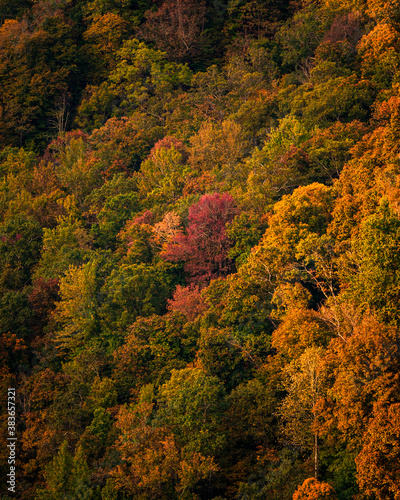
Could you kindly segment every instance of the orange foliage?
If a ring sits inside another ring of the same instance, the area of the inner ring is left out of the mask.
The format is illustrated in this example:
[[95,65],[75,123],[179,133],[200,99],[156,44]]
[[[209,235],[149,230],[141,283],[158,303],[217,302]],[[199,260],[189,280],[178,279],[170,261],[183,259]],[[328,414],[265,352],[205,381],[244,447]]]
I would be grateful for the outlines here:
[[337,195],[333,212],[333,220],[328,230],[339,240],[344,240],[356,234],[363,219],[374,212],[382,196],[387,196],[394,207],[399,207],[400,183],[400,170],[398,164],[400,129],[400,95],[395,95],[377,106],[374,117],[378,126],[372,132],[366,135],[352,150],[353,159],[345,166],[336,185]]
[[109,12],[103,15],[96,16],[86,31],[84,32],[83,37],[87,43],[86,48],[91,58],[95,59],[100,66],[104,73],[114,67],[116,62],[115,52],[121,44],[123,39],[126,35],[127,28],[126,23],[120,16],[111,12]]
[[336,494],[334,490],[328,483],[320,482],[314,478],[310,478],[305,480],[303,484],[297,489],[293,496],[293,500],[337,500]]
[[174,212],[167,212],[161,222],[154,225],[155,240],[157,244],[165,250],[166,246],[169,242],[173,240],[181,230],[181,220],[178,214]]
[[316,311],[298,308],[293,308],[286,315],[283,322],[272,334],[272,346],[278,350],[278,353],[288,360],[296,359],[309,347],[319,346],[328,344],[332,334],[325,323]]
[[374,412],[374,417],[369,424],[363,440],[363,446],[362,450],[356,459],[358,483],[363,492],[379,500],[385,500],[389,498],[400,498],[400,485],[399,481],[400,473],[400,403],[392,404],[388,406],[382,403],[376,405]]
[[346,444],[347,448],[353,451],[358,449],[361,444],[365,428],[372,417],[374,404],[383,397],[392,397],[399,380],[400,364],[400,352],[399,333],[395,328],[384,325],[371,316],[365,316],[360,325],[355,325],[353,334],[344,341],[337,338],[333,339],[325,356],[325,376],[331,377],[332,387],[328,392],[329,396],[324,400],[320,400],[317,404],[318,425],[320,432],[326,436],[328,440],[336,440]]
[[166,427],[155,427],[150,424],[150,417],[153,407],[152,403],[141,402],[134,408],[122,408],[118,416],[117,426],[121,431],[121,437],[117,440],[116,448],[120,451],[123,464],[116,467],[112,473],[121,489],[138,496],[144,495],[151,498],[174,498],[176,493],[183,493],[188,495],[195,484],[217,470],[213,458],[203,456],[197,452],[186,452],[180,447],[172,433]]

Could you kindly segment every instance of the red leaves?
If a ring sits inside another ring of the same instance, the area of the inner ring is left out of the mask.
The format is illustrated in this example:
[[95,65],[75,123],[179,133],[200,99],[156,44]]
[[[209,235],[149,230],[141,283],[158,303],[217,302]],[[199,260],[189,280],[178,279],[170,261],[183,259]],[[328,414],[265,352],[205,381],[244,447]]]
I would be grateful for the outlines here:
[[205,300],[201,295],[199,287],[194,286],[184,287],[178,285],[175,291],[172,299],[168,300],[168,309],[171,311],[177,311],[185,315],[188,321],[192,321],[199,315],[206,310]]
[[233,261],[227,257],[231,243],[226,232],[226,224],[232,220],[238,212],[233,198],[228,194],[213,193],[215,194],[202,196],[197,204],[191,206],[189,210],[189,224],[186,234],[178,233],[163,253],[165,259],[174,262],[185,261],[185,271],[189,276],[188,281],[202,283],[214,278],[228,274],[233,268]]

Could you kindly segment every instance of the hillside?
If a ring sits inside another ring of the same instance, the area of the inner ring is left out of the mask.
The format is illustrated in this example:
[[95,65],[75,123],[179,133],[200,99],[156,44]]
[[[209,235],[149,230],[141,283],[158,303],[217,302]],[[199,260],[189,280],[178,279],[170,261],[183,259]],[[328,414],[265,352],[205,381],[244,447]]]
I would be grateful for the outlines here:
[[0,500],[396,500],[400,493],[400,4],[394,0],[0,0],[0,287],[1,473]]

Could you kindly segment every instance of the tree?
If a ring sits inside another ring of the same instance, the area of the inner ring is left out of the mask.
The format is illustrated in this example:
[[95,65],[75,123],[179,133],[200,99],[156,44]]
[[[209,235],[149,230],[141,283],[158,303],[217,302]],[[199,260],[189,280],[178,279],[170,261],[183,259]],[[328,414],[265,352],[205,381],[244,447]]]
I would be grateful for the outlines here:
[[347,279],[350,287],[343,295],[357,300],[358,305],[364,310],[373,309],[382,320],[389,323],[396,324],[400,321],[398,304],[400,289],[400,285],[398,249],[400,244],[400,220],[391,208],[387,199],[382,199],[380,206],[375,214],[365,219],[361,227],[359,237],[353,239],[353,256],[348,267]]
[[[61,395],[67,391],[69,377],[63,373],[57,373],[50,369],[46,368],[21,381],[20,388],[25,428],[22,435],[22,448],[27,466],[23,474],[27,480],[35,482],[55,456],[55,451],[60,449],[64,435],[69,437],[74,434],[73,429],[78,420],[72,420],[71,401],[65,407],[61,402]],[[75,412],[76,419],[76,407]]]
[[182,223],[180,216],[175,212],[171,211],[166,213],[163,218],[159,223],[154,224],[153,228],[155,236],[155,243],[164,251],[166,247],[176,236],[181,229]]
[[[307,305],[308,300],[311,296],[298,282],[297,287],[288,285],[278,286],[274,295],[273,301],[276,305],[279,299],[284,303],[288,301],[292,301],[291,305],[286,303],[287,310],[283,317],[283,321],[272,334],[272,346],[277,350],[277,354],[286,362],[291,362],[299,358],[309,347],[327,347],[332,336],[332,333],[321,317],[321,315],[315,311],[300,306],[299,302],[305,300]],[[280,310],[285,305],[281,303]]]
[[56,306],[56,303],[59,299],[59,280],[56,278],[46,280],[42,278],[37,278],[32,285],[32,289],[28,296],[28,300],[34,311],[33,328],[36,334],[41,334],[49,320],[51,314],[54,310]]
[[147,40],[155,42],[157,48],[166,52],[171,60],[185,60],[197,53],[201,35],[201,31],[204,27],[206,7],[204,0],[197,2],[194,0],[164,0],[159,8],[155,11],[148,11],[145,13],[146,21],[140,29],[142,36]]
[[10,1],[6,0],[2,0],[0,3],[0,11],[2,14],[0,20],[1,25],[7,19],[16,19],[21,17],[30,6],[29,0],[14,0]]
[[170,379],[172,369],[182,369],[194,360],[198,335],[198,329],[187,323],[184,317],[180,314],[169,314],[163,316],[153,315],[147,318],[138,318],[129,329],[122,345],[114,351],[115,373],[114,377],[121,397],[127,398],[129,394],[133,397],[139,395],[140,388],[149,383],[154,383],[157,387]]
[[246,264],[240,269],[245,273],[251,273],[254,279],[261,279],[266,277],[272,286],[285,277],[292,277],[294,269],[306,263],[302,247],[307,241],[318,240],[325,235],[330,219],[333,200],[332,188],[316,183],[306,186],[297,188],[292,194],[283,196],[281,200],[274,205],[273,212],[269,214],[268,219],[269,226],[265,232],[261,241],[253,250]]
[[184,315],[188,321],[193,321],[207,309],[204,298],[201,294],[199,287],[193,286],[183,287],[178,285],[173,294],[173,298],[168,300],[168,309],[171,311],[177,311]]
[[248,38],[260,38],[271,37],[277,30],[280,21],[286,17],[288,9],[288,2],[278,0],[256,1],[241,1],[237,2],[231,1],[228,2],[228,9],[229,17],[225,25],[225,30],[232,36],[233,34]]
[[198,499],[196,488],[198,482],[208,477],[218,469],[212,457],[205,457],[198,452],[183,449],[168,427],[156,425],[152,418],[153,404],[148,401],[150,388],[146,387],[142,390],[142,397],[138,404],[122,408],[118,415],[117,427],[121,430],[121,435],[117,442],[116,447],[121,454],[122,464],[116,467],[112,473],[120,489],[141,498],[149,498],[163,500],[171,499],[180,500]]
[[27,141],[34,141],[42,147],[48,139],[48,130],[54,118],[59,102],[71,96],[76,99],[82,80],[80,64],[81,60],[72,24],[64,15],[61,9],[57,9],[57,3],[51,9],[40,11],[41,4],[35,12],[36,20],[30,23],[28,15],[20,21],[6,20],[0,30],[0,45],[1,49],[0,66],[0,74],[2,82],[2,93],[0,99],[2,110],[0,120],[2,132],[0,138],[2,145],[22,145]]
[[240,181],[241,177],[240,161],[246,152],[247,146],[241,126],[230,120],[225,120],[219,125],[207,120],[203,122],[197,134],[193,135],[190,139],[191,143],[189,163],[194,167],[195,171],[200,172],[208,171],[215,172],[222,179],[226,179],[232,182],[233,180]]
[[375,82],[381,87],[385,88],[389,86],[400,67],[400,46],[399,33],[394,27],[387,23],[381,22],[365,36],[361,40],[358,46],[359,52],[362,58],[362,66],[363,76],[370,79]]
[[48,149],[55,166],[55,171],[60,183],[74,199],[78,207],[82,207],[85,198],[92,190],[99,187],[102,183],[102,165],[93,160],[91,153],[91,146],[87,135],[78,130],[66,134],[62,137],[55,140],[49,145]]
[[319,9],[315,4],[311,3],[293,15],[293,17],[289,18],[276,35],[279,42],[283,48],[283,68],[299,68],[307,79],[310,66],[310,59],[322,38],[330,20],[331,12],[324,9]]
[[137,174],[137,178],[139,193],[148,206],[172,206],[181,195],[185,184],[185,178],[191,172],[185,163],[187,156],[186,149],[181,142],[167,137],[155,144],[146,160],[142,162],[140,170]]
[[[174,90],[190,83],[191,73],[187,65],[168,62],[165,57],[165,53],[158,50],[151,49],[137,39],[132,39],[124,42],[121,48],[117,53],[117,65],[109,74],[107,80],[97,86],[90,85],[87,89],[88,98],[83,99],[78,109],[78,123],[85,127],[101,127],[112,116],[125,116],[138,109],[148,111],[149,101],[153,101],[154,107],[150,108],[151,113],[160,119],[160,115],[164,112],[164,105]],[[152,99],[155,95],[158,99]]]
[[0,226],[0,291],[5,289],[14,290],[22,289],[24,285],[29,285],[33,266],[37,263],[42,243],[43,232],[38,222],[31,217],[24,217],[22,213],[15,217],[6,219]]
[[[378,435],[373,436],[368,430],[370,424],[374,430],[379,420],[382,424],[382,433],[391,434],[391,430],[385,430],[385,401],[397,402],[397,397],[393,397],[393,391],[397,391],[399,363],[399,334],[396,328],[387,326],[370,315],[364,315],[363,319],[354,325],[352,335],[346,339],[336,338],[332,339],[324,357],[323,367],[324,377],[328,384],[327,394],[315,404],[316,426],[319,435],[325,439],[326,446],[333,450],[331,454],[331,470],[337,469],[338,475],[343,464],[347,469],[362,448],[365,439],[365,452],[360,459],[360,473],[363,466],[363,460],[374,460],[375,452],[380,446],[375,440],[381,441]],[[366,481],[367,462],[366,461],[362,479]],[[396,420],[396,411],[394,407],[393,416]],[[374,483],[365,482],[365,486]],[[374,424],[374,417],[378,418]],[[337,459],[333,458],[337,453]],[[390,458],[388,466],[390,470]]]
[[183,448],[190,452],[200,453],[204,456],[214,456],[220,453],[223,448],[225,439],[220,427],[221,415],[224,408],[225,389],[217,377],[209,375],[199,368],[186,368],[179,370],[172,370],[171,378],[159,390],[158,401],[160,406],[156,417],[159,422],[172,428],[175,436]]
[[104,335],[108,335],[111,342],[120,342],[116,333],[125,333],[126,328],[132,325],[139,315],[145,317],[155,314],[165,314],[167,299],[176,283],[176,276],[172,264],[160,262],[154,266],[143,263],[123,264],[112,270],[110,274],[106,279],[101,291],[102,297],[102,303],[99,312],[103,327]]
[[68,442],[64,441],[58,453],[50,464],[45,469],[45,477],[47,485],[46,489],[39,490],[37,498],[41,500],[91,500],[93,491],[90,487],[89,479],[90,473],[82,453],[82,449],[78,449],[74,457],[68,452]]
[[336,500],[337,497],[333,488],[327,483],[321,482],[314,478],[310,478],[305,480],[303,484],[299,486],[293,496],[293,500]]
[[58,224],[54,229],[44,229],[42,254],[34,273],[35,278],[51,279],[62,277],[68,270],[70,266],[78,267],[89,260],[90,250],[91,252],[93,237],[89,235],[82,222],[71,217],[59,217]]
[[104,14],[94,16],[87,30],[84,32],[83,37],[86,43],[85,48],[86,54],[90,62],[95,68],[94,74],[91,80],[95,83],[104,78],[110,70],[114,68],[115,64],[115,52],[119,49],[121,44],[127,33],[127,23],[117,14],[112,12],[108,12]]
[[400,430],[400,403],[388,404],[384,401],[376,403],[374,410],[374,417],[369,423],[366,429],[363,440],[363,446],[361,451],[356,458],[357,470],[357,480],[361,490],[368,495],[373,495],[380,500],[399,497],[400,491],[398,482],[400,450],[399,444]]
[[304,177],[304,164],[301,169],[301,162],[297,164],[289,159],[294,152],[299,150],[304,142],[310,139],[310,133],[303,123],[290,115],[282,119],[276,128],[272,128],[262,148],[255,147],[250,157],[246,159],[244,168],[247,178],[247,182],[238,188],[242,192],[245,203],[259,213],[264,212],[271,202],[279,199],[282,195],[291,193],[295,187],[306,183]]
[[137,111],[132,113],[129,117],[111,118],[101,127],[92,131],[90,141],[93,150],[90,159],[93,163],[99,165],[103,176],[108,180],[115,174],[121,172],[130,175],[132,171],[138,171],[142,162],[148,155],[154,143],[160,136],[161,132],[158,126],[158,120],[156,117],[142,113]]
[[316,417],[314,413],[314,407],[318,399],[323,396],[323,392],[324,386],[321,367],[321,361],[324,350],[320,347],[308,347],[300,357],[284,367],[283,382],[287,395],[279,406],[278,412],[283,421],[282,431],[290,443],[301,447],[305,449],[311,449],[313,453],[314,463],[314,471],[315,479],[318,479],[319,469],[319,447],[317,430],[315,429]]
[[[351,74],[340,67],[339,72],[323,71],[318,75],[318,69],[324,69],[320,65],[320,68],[314,68],[311,74],[311,81],[295,89],[289,87],[288,92],[285,96],[283,105],[294,115],[302,118],[305,125],[309,128],[317,126],[327,127],[337,121],[348,122],[355,120],[367,121],[371,113],[371,108],[376,96],[376,87],[372,82],[366,79],[359,80],[356,73]],[[331,70],[333,65],[327,65]],[[327,70],[326,63],[322,63]]]
[[163,254],[164,259],[174,262],[185,261],[185,272],[189,275],[188,280],[192,282],[206,282],[213,278],[226,275],[234,266],[228,255],[230,241],[226,233],[226,224],[233,220],[238,211],[232,197],[226,193],[222,195],[218,193],[210,195],[203,195],[197,204],[191,206],[189,210],[189,223],[186,234],[180,233],[168,244]]
[[97,328],[97,309],[98,307],[96,297],[96,274],[97,262],[93,260],[79,268],[71,266],[66,274],[60,281],[60,294],[61,300],[57,303],[54,317],[60,327],[56,334],[55,342],[58,347],[74,349],[89,341],[90,337],[94,334]]
[[95,234],[97,246],[114,249],[117,243],[117,239],[121,239],[122,229],[124,225],[139,209],[138,196],[133,192],[121,193],[115,196],[111,196],[107,198],[102,208],[97,214],[98,225],[92,228],[92,234]]

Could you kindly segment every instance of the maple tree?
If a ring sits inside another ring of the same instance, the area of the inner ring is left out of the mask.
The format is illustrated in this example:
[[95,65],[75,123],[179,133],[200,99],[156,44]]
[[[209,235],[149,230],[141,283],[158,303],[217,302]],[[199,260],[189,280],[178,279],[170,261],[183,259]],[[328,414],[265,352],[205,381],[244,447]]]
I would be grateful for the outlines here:
[[227,274],[232,268],[232,264],[227,254],[230,246],[230,242],[225,229],[226,224],[232,220],[237,212],[236,205],[231,195],[215,193],[211,195],[203,195],[197,204],[191,206],[189,210],[187,234],[178,233],[176,237],[168,244],[163,254],[164,258],[173,262],[184,261],[186,273],[190,276],[191,281],[203,282],[212,278]]

